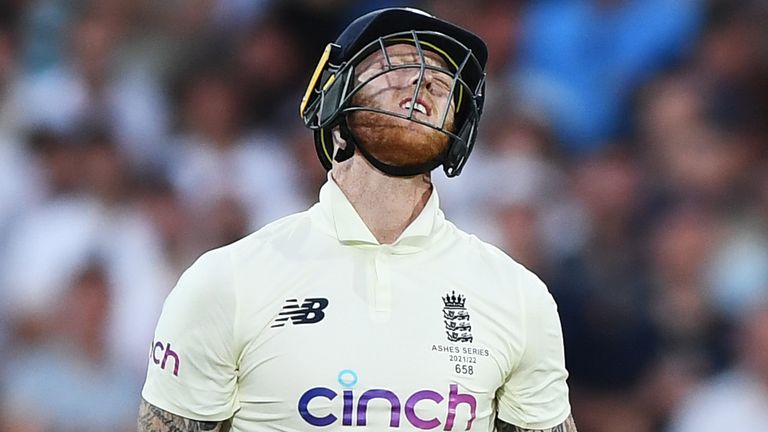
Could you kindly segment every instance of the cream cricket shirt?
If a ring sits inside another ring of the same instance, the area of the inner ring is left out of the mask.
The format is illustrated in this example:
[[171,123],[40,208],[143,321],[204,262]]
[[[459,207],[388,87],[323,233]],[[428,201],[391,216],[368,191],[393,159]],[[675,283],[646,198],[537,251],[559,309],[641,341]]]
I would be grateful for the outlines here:
[[307,211],[280,220],[231,245],[206,253],[184,273],[165,303],[149,355],[148,376],[142,395],[149,403],[186,418],[214,421],[232,418],[233,432],[354,430],[391,431],[397,430],[492,431],[496,411],[501,419],[524,428],[550,428],[564,421],[570,413],[561,330],[555,304],[542,281],[498,250],[461,231],[443,217],[434,191],[424,210],[393,245],[379,245],[336,184],[330,179],[320,191],[320,202]]

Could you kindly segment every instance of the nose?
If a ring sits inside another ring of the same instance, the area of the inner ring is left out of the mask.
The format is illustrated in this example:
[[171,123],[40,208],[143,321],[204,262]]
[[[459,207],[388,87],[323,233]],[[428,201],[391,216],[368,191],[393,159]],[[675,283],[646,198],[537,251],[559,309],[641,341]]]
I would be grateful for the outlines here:
[[[432,75],[429,70],[424,70],[424,77],[422,81],[422,87],[429,91],[431,90],[432,86]],[[409,81],[410,85],[414,86],[418,85],[419,78],[421,74],[421,69],[416,68],[411,76]]]

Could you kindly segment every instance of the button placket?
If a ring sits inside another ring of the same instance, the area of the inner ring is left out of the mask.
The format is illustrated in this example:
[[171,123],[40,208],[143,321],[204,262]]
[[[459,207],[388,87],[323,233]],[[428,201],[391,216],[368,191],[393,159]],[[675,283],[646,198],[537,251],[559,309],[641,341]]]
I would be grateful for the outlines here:
[[374,261],[376,273],[376,283],[374,291],[374,310],[378,312],[386,312],[390,311],[392,298],[391,285],[391,252],[387,247],[382,247],[376,254]]

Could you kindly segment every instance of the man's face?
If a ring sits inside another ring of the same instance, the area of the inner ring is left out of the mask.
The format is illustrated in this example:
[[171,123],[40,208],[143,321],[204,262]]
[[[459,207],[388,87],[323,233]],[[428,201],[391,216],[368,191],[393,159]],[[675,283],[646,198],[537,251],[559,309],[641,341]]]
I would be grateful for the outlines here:
[[[455,106],[449,98],[453,76],[444,73],[427,69],[415,99],[414,93],[420,74],[420,60],[417,48],[413,45],[401,44],[387,47],[387,55],[392,65],[417,65],[412,68],[397,69],[380,75],[364,85],[352,100],[354,106],[375,108],[408,116],[413,105],[413,118],[439,128],[447,108],[444,129],[452,131]],[[422,124],[388,115],[364,111],[355,111],[349,114],[349,125],[362,145],[375,157],[382,162],[399,166],[425,163],[433,159],[446,149],[450,136]],[[387,68],[387,61],[383,52],[379,50],[362,61],[356,68],[356,84],[364,82]],[[444,60],[435,53],[423,51],[426,64],[448,69]]]

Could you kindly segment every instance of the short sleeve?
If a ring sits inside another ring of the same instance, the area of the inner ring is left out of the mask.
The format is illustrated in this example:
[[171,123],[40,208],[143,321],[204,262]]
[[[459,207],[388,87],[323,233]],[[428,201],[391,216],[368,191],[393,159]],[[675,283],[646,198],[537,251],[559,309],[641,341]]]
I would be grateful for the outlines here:
[[165,301],[150,349],[147,377],[141,396],[149,403],[174,414],[187,418],[203,421],[221,421],[231,418],[236,409],[237,355],[235,340],[236,302],[231,260],[225,249],[219,249],[203,255],[184,273]]
[[544,284],[531,274],[526,276],[521,289],[523,293],[525,345],[522,357],[497,395],[498,405],[498,417],[506,422],[525,429],[545,429],[554,427],[565,421],[570,413],[570,407],[566,380],[568,376],[565,366],[562,330],[555,302]]

